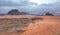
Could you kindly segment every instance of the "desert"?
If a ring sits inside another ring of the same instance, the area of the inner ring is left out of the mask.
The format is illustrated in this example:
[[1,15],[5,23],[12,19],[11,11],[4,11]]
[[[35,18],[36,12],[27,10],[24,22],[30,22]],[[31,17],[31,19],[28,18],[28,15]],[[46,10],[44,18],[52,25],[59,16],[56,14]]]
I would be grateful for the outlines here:
[[0,16],[0,35],[60,35],[60,16],[39,16],[25,15],[14,16],[8,15],[10,16],[6,15],[8,16]]

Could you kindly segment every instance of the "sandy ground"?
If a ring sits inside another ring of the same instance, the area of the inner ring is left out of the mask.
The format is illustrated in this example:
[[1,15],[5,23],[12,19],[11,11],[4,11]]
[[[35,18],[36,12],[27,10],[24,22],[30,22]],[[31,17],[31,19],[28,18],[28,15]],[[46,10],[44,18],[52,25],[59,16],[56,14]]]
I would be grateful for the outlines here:
[[60,16],[33,16],[29,15],[31,16],[25,15],[27,16],[0,16],[0,19],[7,18],[29,18],[36,17],[40,17],[44,19],[42,20],[36,20],[35,22],[31,23],[30,23],[28,27],[22,29],[25,29],[26,31],[22,33],[12,32],[14,33],[3,33],[0,35],[60,35]]
[[8,19],[13,18],[30,18],[35,17],[37,16],[25,15],[6,15],[4,16],[0,16],[0,19],[6,18],[10,18]]
[[22,35],[60,35],[60,16],[43,16],[41,17],[45,20],[39,20],[34,22],[36,23],[30,23],[30,24],[26,30],[27,31],[21,34]]

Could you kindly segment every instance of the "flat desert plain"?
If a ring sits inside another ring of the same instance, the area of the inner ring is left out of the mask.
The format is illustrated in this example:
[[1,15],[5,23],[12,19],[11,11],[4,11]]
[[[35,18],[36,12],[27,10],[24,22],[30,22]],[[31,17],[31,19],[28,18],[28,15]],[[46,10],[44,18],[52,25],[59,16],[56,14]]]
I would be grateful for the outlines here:
[[0,35],[60,35],[60,16],[38,16],[24,15],[18,16],[14,16],[8,15],[10,16],[6,15],[8,16],[0,16]]

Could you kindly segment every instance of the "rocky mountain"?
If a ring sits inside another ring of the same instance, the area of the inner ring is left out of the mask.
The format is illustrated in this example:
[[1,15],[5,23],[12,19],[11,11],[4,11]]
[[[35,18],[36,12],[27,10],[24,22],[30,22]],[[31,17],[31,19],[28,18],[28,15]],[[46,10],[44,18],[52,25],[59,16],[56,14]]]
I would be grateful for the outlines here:
[[9,15],[26,15],[30,13],[25,12],[21,12],[17,9],[13,9],[11,10],[6,14]]

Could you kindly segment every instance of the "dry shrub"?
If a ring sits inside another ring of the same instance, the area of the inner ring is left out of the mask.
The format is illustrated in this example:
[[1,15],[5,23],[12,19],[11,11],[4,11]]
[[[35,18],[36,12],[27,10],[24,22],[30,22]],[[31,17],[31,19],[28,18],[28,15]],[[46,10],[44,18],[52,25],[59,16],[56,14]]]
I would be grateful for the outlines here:
[[[12,28],[13,30],[14,28],[14,32],[15,30],[16,32],[15,28],[16,29],[19,29],[17,32],[19,32],[22,31],[20,32],[24,31],[20,29],[22,28],[27,27],[28,26],[30,21],[29,20],[28,18],[11,18],[13,19],[3,18],[5,19],[0,19],[0,32],[9,32]],[[13,31],[12,31],[12,32],[13,32]]]
[[35,20],[42,20],[44,19],[40,17],[36,17],[31,19],[34,21]]

